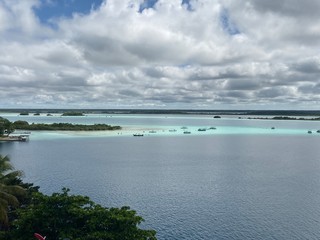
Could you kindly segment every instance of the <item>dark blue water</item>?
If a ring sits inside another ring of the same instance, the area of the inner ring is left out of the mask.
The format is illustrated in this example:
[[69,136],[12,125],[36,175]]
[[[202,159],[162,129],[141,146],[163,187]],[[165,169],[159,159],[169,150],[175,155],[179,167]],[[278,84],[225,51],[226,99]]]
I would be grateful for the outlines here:
[[3,156],[8,154],[16,168],[24,170],[26,182],[32,182],[40,186],[40,190],[48,194],[59,191],[64,187],[71,188],[72,193],[87,195],[97,202],[107,207],[119,207],[127,204],[146,220],[142,227],[156,229],[158,239],[209,239],[320,239],[320,138],[317,134],[307,135],[234,135],[181,136],[164,136],[136,138],[132,137],[67,138],[42,140],[31,140],[26,143],[0,143],[0,152]]

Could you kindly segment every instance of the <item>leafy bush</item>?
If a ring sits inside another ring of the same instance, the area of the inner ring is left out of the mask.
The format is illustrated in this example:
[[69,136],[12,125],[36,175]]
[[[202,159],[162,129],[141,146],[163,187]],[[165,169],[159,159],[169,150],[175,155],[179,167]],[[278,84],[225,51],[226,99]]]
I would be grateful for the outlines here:
[[136,215],[136,212],[128,207],[116,208],[106,208],[92,202],[88,197],[77,195],[69,195],[69,190],[64,188],[61,193],[54,193],[50,196],[45,195],[38,192],[34,194],[31,204],[17,211],[18,217],[10,234],[9,239],[22,240],[27,239],[31,239],[34,233],[37,232],[48,237],[46,239],[62,239],[67,238],[75,240],[97,240],[101,239],[118,240],[155,240],[155,230],[147,230],[141,229],[137,226],[143,221],[142,217]]

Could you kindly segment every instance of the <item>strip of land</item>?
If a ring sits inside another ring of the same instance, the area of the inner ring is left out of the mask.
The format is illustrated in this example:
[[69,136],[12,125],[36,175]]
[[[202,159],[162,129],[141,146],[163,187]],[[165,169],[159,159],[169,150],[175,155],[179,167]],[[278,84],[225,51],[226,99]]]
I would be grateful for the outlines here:
[[44,124],[40,123],[36,124],[30,124],[24,121],[17,121],[12,124],[14,124],[14,128],[18,130],[26,130],[33,131],[37,130],[56,131],[104,131],[115,130],[119,130],[122,128],[119,126],[113,126],[106,124],[102,124],[84,125],[80,124],[62,123]]

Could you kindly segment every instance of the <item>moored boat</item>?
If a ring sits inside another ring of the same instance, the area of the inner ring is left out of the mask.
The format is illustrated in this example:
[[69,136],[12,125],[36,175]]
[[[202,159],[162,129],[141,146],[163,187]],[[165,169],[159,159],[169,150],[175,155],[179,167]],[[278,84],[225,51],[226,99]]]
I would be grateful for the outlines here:
[[137,133],[132,135],[135,137],[143,137],[145,135],[143,134]]

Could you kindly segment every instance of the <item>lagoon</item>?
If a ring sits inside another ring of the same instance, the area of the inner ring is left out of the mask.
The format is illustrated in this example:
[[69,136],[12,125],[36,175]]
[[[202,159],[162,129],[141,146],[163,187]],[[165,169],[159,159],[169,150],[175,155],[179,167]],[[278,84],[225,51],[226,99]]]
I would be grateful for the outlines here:
[[[123,126],[124,130],[120,132],[32,132],[28,143],[0,143],[0,154],[9,155],[15,167],[25,172],[25,181],[36,183],[45,194],[60,191],[62,187],[69,187],[72,193],[87,195],[97,202],[108,207],[128,205],[137,211],[145,220],[143,227],[156,229],[158,239],[320,239],[320,135],[314,132],[320,128],[320,122],[300,121],[251,120],[231,118],[214,119],[210,116],[178,115],[101,115],[94,114],[83,117],[37,116],[20,116],[11,113],[2,115],[10,120],[25,120],[29,122],[65,122],[91,124],[100,123]],[[199,132],[198,129],[212,126],[218,129]],[[145,131],[142,138],[133,137],[132,133]],[[192,131],[190,135],[183,134],[182,125]],[[314,134],[308,134],[307,130],[312,130]],[[148,133],[153,129],[157,133]],[[176,132],[168,131],[177,128]]]

